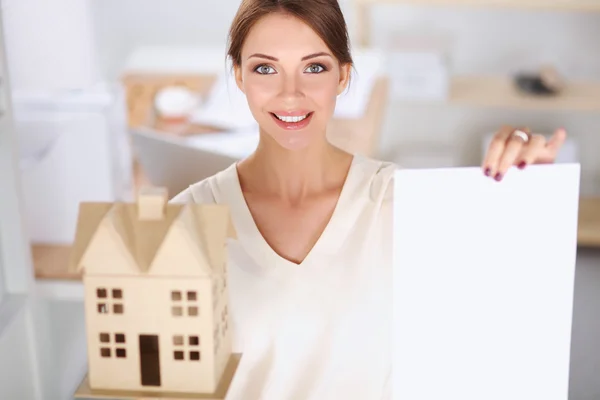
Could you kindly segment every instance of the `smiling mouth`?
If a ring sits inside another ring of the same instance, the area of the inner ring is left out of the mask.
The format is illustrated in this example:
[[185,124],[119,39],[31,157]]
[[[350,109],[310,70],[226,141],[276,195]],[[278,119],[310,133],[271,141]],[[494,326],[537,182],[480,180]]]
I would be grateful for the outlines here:
[[297,123],[301,122],[309,117],[314,113],[310,112],[305,115],[299,116],[281,116],[274,113],[271,113],[272,116],[278,120],[283,122],[286,123]]
[[270,113],[273,119],[278,126],[283,129],[287,131],[301,131],[308,127],[312,120],[312,116],[314,115],[314,112],[309,112],[303,115],[279,115],[275,113]]

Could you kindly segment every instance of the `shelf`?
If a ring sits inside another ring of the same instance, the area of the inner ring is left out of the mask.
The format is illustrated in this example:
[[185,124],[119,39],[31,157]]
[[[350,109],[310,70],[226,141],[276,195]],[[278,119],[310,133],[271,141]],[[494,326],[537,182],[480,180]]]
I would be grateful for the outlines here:
[[600,247],[600,197],[592,197],[588,198],[585,198],[580,201],[579,209],[578,245],[585,247]]
[[398,4],[424,6],[466,6],[506,8],[552,10],[600,12],[600,2],[597,0],[354,0],[359,4],[365,5],[384,4]]
[[561,94],[557,96],[548,97],[534,96],[520,93],[515,87],[511,78],[507,77],[457,77],[452,80],[450,103],[476,106],[505,107],[524,109],[559,111],[571,111],[600,112],[600,82],[575,82],[569,83]]
[[[508,108],[526,110],[553,111],[600,112],[600,82],[570,82],[560,95],[546,97],[523,94],[516,89],[510,77],[480,76],[459,76],[453,78],[450,85],[449,98],[441,104],[476,107]],[[400,101],[400,103],[419,104],[420,101]]]
[[58,245],[34,244],[32,247],[32,255],[34,266],[36,279],[48,279],[67,280],[72,281],[77,280],[81,280],[82,276],[80,273],[72,273],[68,271],[68,266],[71,250],[71,246]]

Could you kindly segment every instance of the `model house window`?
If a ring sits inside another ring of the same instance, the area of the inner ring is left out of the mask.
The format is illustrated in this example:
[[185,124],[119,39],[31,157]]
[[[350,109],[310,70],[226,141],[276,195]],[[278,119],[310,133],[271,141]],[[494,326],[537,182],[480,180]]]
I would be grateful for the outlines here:
[[100,351],[101,357],[106,358],[116,357],[117,358],[126,358],[126,352],[125,345],[126,341],[125,334],[119,333],[114,334],[112,339],[109,333],[99,333]]
[[96,290],[97,304],[97,312],[101,314],[108,314],[112,312],[114,314],[124,314],[123,297],[123,293],[122,289],[115,289],[99,288]]
[[171,294],[172,307],[171,308],[172,315],[176,317],[180,317],[184,315],[195,317],[199,315],[198,295],[196,291],[172,291]]
[[185,360],[187,355],[187,359],[191,361],[200,361],[200,337],[196,335],[190,335],[186,337],[182,335],[176,335],[173,337],[174,355],[174,359],[180,361]]

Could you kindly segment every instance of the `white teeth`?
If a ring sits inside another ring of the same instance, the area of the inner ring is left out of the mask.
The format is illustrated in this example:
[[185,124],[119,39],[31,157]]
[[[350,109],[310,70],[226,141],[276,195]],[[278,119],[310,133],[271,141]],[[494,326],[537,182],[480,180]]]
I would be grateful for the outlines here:
[[279,120],[289,123],[295,123],[304,120],[308,115],[309,114],[302,116],[282,116],[276,115]]

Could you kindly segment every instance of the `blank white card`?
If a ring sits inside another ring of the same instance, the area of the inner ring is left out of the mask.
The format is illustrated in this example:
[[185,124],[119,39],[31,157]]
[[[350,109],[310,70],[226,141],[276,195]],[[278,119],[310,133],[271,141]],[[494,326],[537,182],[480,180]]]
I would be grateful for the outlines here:
[[480,167],[424,170],[398,170],[395,177],[394,242],[394,345],[393,400],[568,400],[568,392],[574,277],[575,271],[580,164],[529,166],[523,171],[512,168],[501,183],[483,176]]

